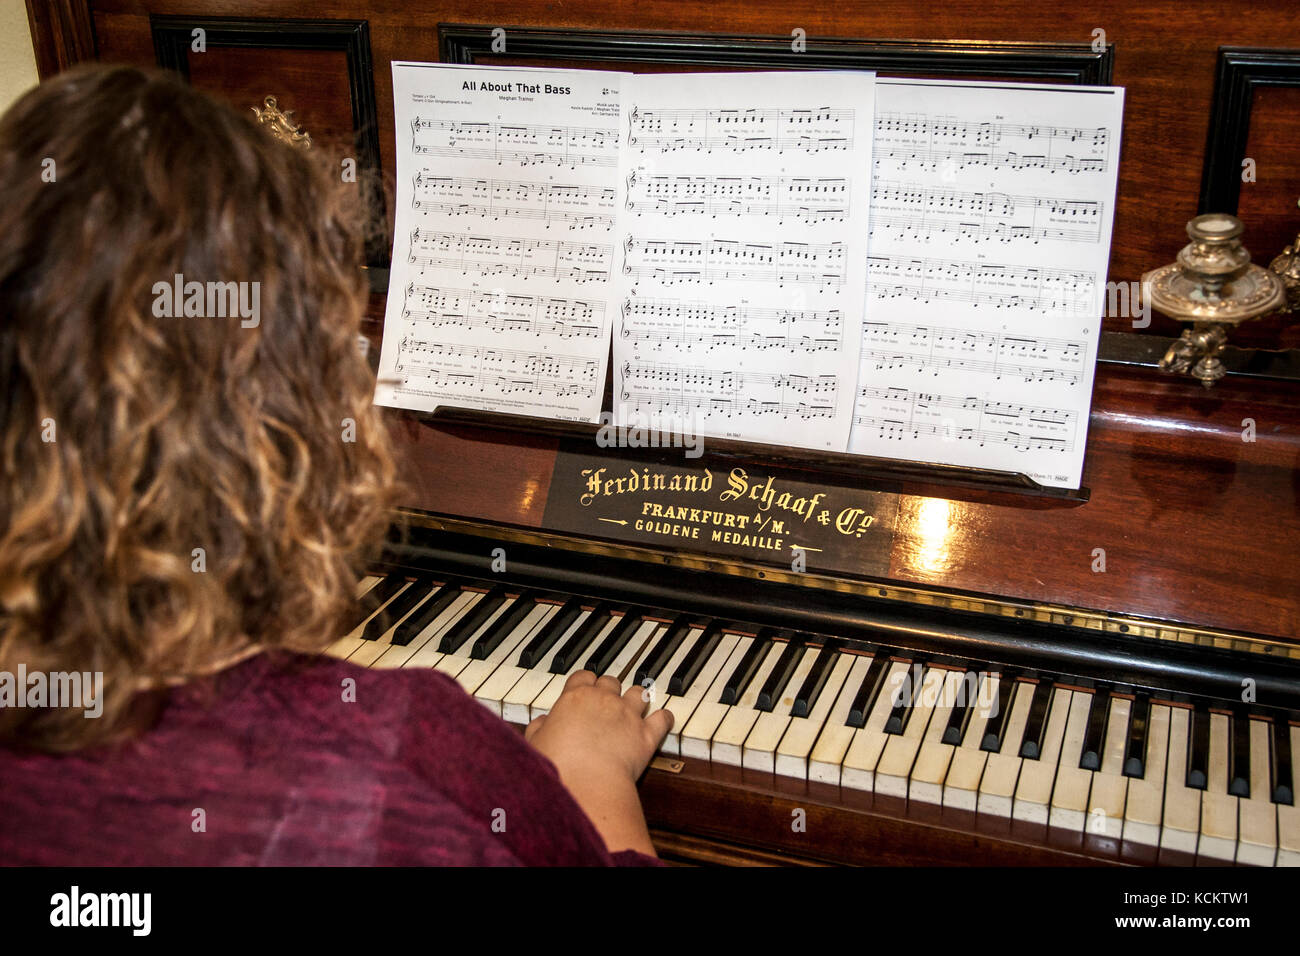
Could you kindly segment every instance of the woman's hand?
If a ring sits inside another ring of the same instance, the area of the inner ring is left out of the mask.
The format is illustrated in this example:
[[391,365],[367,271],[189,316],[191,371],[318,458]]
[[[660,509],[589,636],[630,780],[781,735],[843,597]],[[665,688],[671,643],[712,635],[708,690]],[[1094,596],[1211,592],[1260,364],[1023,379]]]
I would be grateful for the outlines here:
[[636,782],[662,743],[674,720],[671,712],[661,709],[645,716],[649,699],[642,687],[636,685],[620,695],[621,682],[607,675],[598,679],[590,670],[572,673],[550,713],[531,722],[524,733],[527,740],[555,764],[563,782],[595,824],[611,853],[628,848],[654,855],[636,791]]

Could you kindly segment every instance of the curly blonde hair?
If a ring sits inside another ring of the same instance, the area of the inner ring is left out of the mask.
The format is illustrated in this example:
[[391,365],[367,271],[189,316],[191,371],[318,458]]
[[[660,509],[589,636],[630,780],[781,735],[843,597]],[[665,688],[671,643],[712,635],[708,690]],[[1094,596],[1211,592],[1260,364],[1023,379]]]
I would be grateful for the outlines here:
[[[80,708],[0,708],[0,744],[50,751],[77,749],[137,731],[140,693],[206,674],[261,648],[318,651],[336,636],[366,554],[386,526],[396,475],[384,428],[371,399],[375,382],[356,345],[365,299],[358,195],[308,155],[279,143],[246,118],[164,73],[95,65],[66,72],[25,95],[0,120],[0,378],[0,671],[103,671],[103,717],[87,720]],[[155,285],[184,280],[259,284],[261,313],[255,326],[236,317],[157,317]]]

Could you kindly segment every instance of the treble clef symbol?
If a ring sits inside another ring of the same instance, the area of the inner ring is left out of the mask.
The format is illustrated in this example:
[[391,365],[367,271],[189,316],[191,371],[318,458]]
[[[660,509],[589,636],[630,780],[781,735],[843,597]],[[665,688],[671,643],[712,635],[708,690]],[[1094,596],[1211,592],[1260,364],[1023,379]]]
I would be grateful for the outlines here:
[[409,297],[413,294],[414,287],[414,283],[412,281],[408,286],[406,292],[406,296]]
[[413,137],[418,131],[420,123],[419,117],[417,115],[412,121],[412,131]]
[[411,237],[411,243],[414,245],[418,240],[418,236],[419,230],[417,226],[416,228],[412,230]]

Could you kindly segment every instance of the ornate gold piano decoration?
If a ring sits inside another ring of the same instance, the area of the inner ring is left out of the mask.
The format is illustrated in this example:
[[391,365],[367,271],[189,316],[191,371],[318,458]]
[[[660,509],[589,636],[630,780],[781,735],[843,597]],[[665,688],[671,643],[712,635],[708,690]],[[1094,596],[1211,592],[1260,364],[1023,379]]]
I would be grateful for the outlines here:
[[[1270,264],[1270,269],[1282,279],[1286,290],[1287,303],[1278,311],[1289,313],[1300,311],[1300,233],[1297,238],[1282,251]],[[1300,207],[1300,201],[1296,204]]]
[[1192,241],[1179,252],[1176,262],[1148,272],[1142,277],[1142,287],[1154,309],[1177,320],[1194,324],[1169,349],[1159,364],[1163,371],[1190,375],[1209,388],[1226,373],[1220,355],[1227,343],[1227,329],[1274,311],[1287,304],[1283,281],[1276,274],[1250,262],[1250,255],[1240,240],[1245,227],[1237,217],[1225,214],[1204,214],[1189,221],[1186,232]]
[[265,96],[263,108],[251,107],[259,122],[276,138],[296,148],[309,149],[312,144],[311,136],[293,121],[293,111],[280,111],[276,97],[272,95]]

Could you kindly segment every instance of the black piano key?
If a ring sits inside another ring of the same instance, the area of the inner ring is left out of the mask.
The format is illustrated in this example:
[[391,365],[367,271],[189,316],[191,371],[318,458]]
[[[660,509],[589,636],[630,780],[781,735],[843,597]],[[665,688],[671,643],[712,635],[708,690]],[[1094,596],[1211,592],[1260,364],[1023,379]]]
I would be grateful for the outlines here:
[[557,610],[540,630],[530,639],[520,653],[519,666],[529,668],[536,666],[552,647],[568,630],[573,623],[582,614],[582,601],[576,597],[571,597]]
[[1208,778],[1208,766],[1210,731],[1210,713],[1204,705],[1196,705],[1193,709],[1191,717],[1191,730],[1187,762],[1186,787],[1206,790]]
[[1098,684],[1093,693],[1082,750],[1078,764],[1080,768],[1095,771],[1099,770],[1105,741],[1111,706],[1110,688]]
[[552,659],[550,674],[566,674],[570,669],[586,651],[610,622],[610,606],[604,602],[599,602],[593,608],[587,618],[561,646]]
[[367,622],[362,635],[364,640],[377,640],[422,601],[430,596],[432,585],[428,578],[419,578],[386,605]]
[[1145,774],[1145,761],[1149,731],[1150,699],[1148,694],[1137,694],[1131,707],[1123,770],[1124,776],[1142,778]]
[[1000,752],[1013,706],[1014,696],[1017,690],[1017,672],[1005,668],[1001,673],[996,692],[996,700],[994,708],[986,722],[980,746],[981,751]]
[[839,649],[833,641],[828,640],[821,649],[803,683],[796,693],[791,712],[793,717],[807,717],[815,705],[833,670],[840,653]]
[[657,684],[661,673],[691,631],[691,622],[687,615],[683,614],[676,617],[666,628],[648,654],[643,658],[634,675],[634,684],[645,687],[649,681]]
[[1229,742],[1229,772],[1228,793],[1239,797],[1250,798],[1250,718],[1245,710],[1237,710],[1229,718],[1230,727]]
[[869,667],[862,684],[854,698],[845,725],[861,729],[870,713],[881,690],[891,662],[888,652],[882,648],[878,651]]
[[454,624],[442,636],[438,648],[441,653],[455,653],[501,606],[508,599],[504,585],[496,585],[485,594]]
[[604,674],[643,623],[643,612],[630,608],[625,610],[622,616],[606,636],[597,646],[584,663],[583,669],[594,672],[597,676]]
[[775,632],[768,627],[760,630],[725,684],[722,693],[720,702],[725,705],[735,704],[756,673],[771,646]]
[[965,735],[973,709],[973,705],[977,702],[980,678],[980,672],[969,669],[963,676],[961,693],[950,714],[941,739],[943,743],[958,747]]
[[1040,759],[1044,748],[1048,713],[1054,692],[1054,682],[1048,679],[1040,679],[1034,688],[1024,735],[1018,752],[1022,758],[1035,760]]
[[711,622],[687,652],[674,674],[670,676],[667,692],[671,695],[683,695],[691,687],[718,646],[723,636],[723,625],[719,622]]
[[908,669],[891,705],[891,710],[884,727],[884,732],[888,734],[902,735],[917,703],[924,678],[924,668],[914,664]]
[[470,653],[470,657],[477,660],[486,659],[523,621],[537,606],[535,596],[529,592],[523,592],[515,601],[475,642]]
[[787,640],[787,645],[760,691],[756,701],[756,710],[770,712],[780,698],[804,653],[805,646],[803,641],[788,631],[784,633]]
[[393,645],[406,646],[421,633],[450,605],[464,592],[457,583],[449,581],[431,598],[425,602],[398,626],[392,639]]
[[1292,773],[1292,753],[1290,743],[1290,722],[1284,717],[1274,717],[1271,722],[1272,754],[1272,802],[1287,805],[1294,805],[1294,785]]
[[360,625],[395,594],[399,591],[406,582],[406,578],[398,573],[386,577],[377,583],[358,600],[359,607],[358,612],[349,630],[353,630]]

